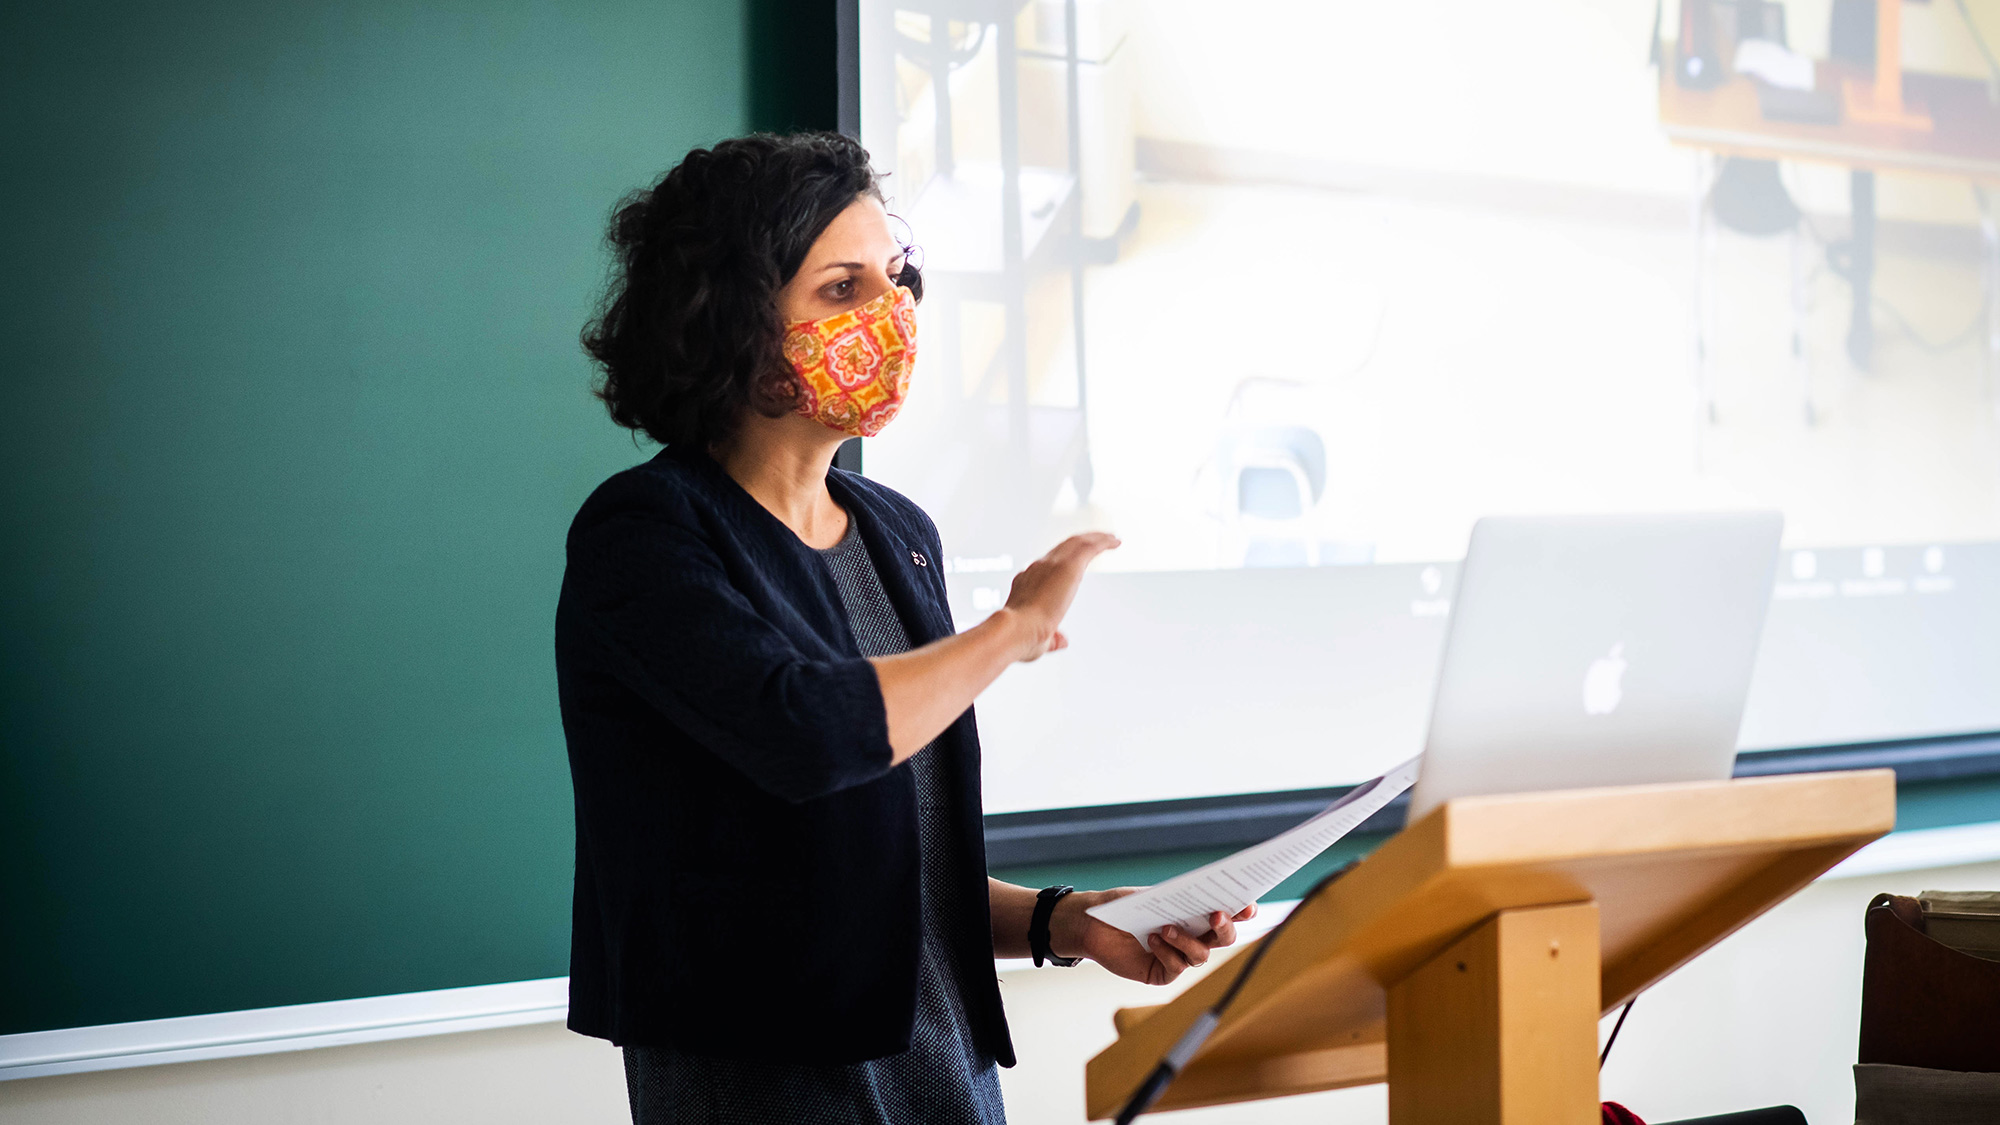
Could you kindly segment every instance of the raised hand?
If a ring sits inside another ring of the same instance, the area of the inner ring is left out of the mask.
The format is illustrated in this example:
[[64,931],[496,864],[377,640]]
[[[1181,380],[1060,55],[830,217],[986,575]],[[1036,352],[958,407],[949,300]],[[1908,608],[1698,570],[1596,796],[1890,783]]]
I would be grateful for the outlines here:
[[1024,630],[1025,646],[1017,659],[1026,662],[1068,646],[1059,627],[1075,596],[1086,568],[1097,556],[1120,545],[1120,539],[1108,533],[1092,532],[1069,537],[1015,576],[1005,608],[1020,617],[1029,627]]

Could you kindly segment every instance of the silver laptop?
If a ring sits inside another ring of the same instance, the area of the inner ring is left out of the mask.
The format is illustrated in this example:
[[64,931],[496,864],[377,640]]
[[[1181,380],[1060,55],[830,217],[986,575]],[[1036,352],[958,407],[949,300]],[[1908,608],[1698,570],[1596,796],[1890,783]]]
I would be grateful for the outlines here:
[[1774,574],[1783,520],[1777,512],[1589,517],[1487,518],[1475,526],[1454,601],[1419,781],[1413,792],[1411,820],[1458,796],[1728,778]]

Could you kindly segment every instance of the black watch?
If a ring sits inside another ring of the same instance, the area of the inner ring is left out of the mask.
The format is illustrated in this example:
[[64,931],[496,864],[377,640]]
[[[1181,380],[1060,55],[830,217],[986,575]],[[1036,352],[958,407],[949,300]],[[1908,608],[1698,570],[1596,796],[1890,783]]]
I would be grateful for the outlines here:
[[1058,901],[1075,890],[1071,885],[1056,885],[1041,890],[1037,896],[1037,902],[1031,919],[1028,936],[1035,967],[1041,967],[1045,962],[1060,967],[1069,967],[1078,964],[1083,958],[1066,958],[1055,955],[1050,948],[1050,922],[1053,910]]

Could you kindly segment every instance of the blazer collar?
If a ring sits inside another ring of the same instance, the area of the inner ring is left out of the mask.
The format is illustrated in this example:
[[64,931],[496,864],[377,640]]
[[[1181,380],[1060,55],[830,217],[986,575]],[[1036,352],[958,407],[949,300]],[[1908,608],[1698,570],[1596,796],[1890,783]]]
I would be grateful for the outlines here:
[[[854,520],[884,588],[915,647],[953,634],[940,561],[933,556],[922,527],[882,495],[880,489],[837,469],[828,471],[827,483],[832,496]],[[819,590],[835,620],[845,625],[844,610],[829,572],[813,550],[737,484],[713,459],[703,452],[668,448],[658,456],[681,462],[705,482],[718,503],[737,509],[740,519],[762,528],[769,539],[790,548],[780,552],[792,556],[813,587]]]

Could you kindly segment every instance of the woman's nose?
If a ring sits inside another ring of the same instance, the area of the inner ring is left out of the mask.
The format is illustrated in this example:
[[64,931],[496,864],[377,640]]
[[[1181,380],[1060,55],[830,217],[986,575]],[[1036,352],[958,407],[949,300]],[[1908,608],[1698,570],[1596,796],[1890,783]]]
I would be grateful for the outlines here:
[[860,279],[857,287],[860,303],[865,304],[875,300],[896,287],[896,279],[885,271],[872,271]]

